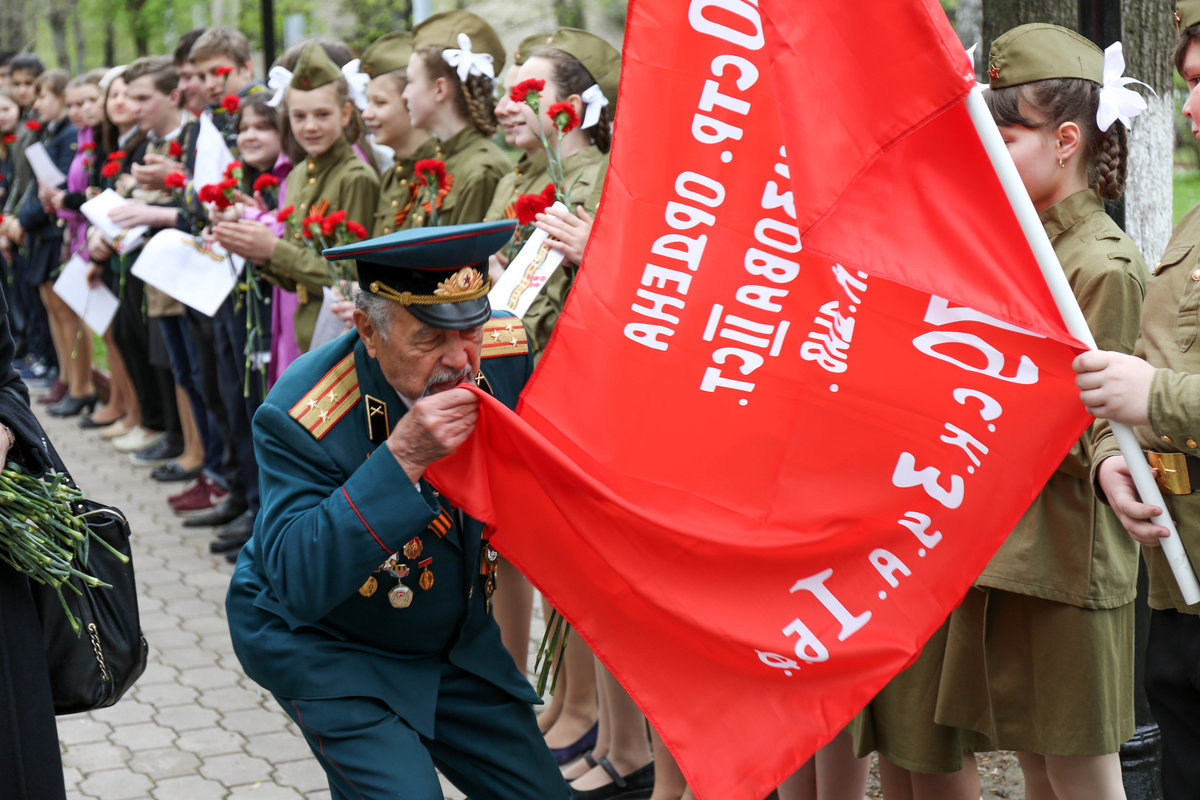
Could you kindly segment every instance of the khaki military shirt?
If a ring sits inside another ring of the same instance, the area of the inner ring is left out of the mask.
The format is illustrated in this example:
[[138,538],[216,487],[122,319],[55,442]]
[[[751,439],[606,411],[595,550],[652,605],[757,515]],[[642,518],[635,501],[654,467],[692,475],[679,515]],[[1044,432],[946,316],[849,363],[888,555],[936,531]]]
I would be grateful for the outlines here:
[[[1132,601],[1136,592],[1137,546],[1124,531],[1110,509],[1097,498],[1091,482],[1092,435],[1089,431],[1075,444],[981,575],[977,584],[1086,608],[1114,608]],[[1105,212],[1100,197],[1092,189],[1076,193],[1041,213],[1041,219],[1099,348],[1128,353],[1134,351],[1147,271],[1136,247]]]
[[348,220],[355,221],[370,230],[378,196],[379,178],[344,139],[338,140],[327,152],[315,158],[309,157],[298,163],[287,176],[286,195],[280,207],[294,206],[291,221],[271,260],[259,268],[262,275],[286,290],[297,292],[299,302],[294,317],[295,336],[301,351],[308,351],[322,298],[321,287],[333,285],[328,263],[309,249],[300,232],[300,221],[310,213],[315,205],[327,204],[326,213],[345,209]]
[[[446,225],[476,223],[482,221],[500,180],[511,168],[511,162],[499,147],[471,124],[447,140],[436,144],[434,154],[430,157],[443,161],[451,184],[438,206],[438,225]],[[397,229],[418,228],[433,224],[429,217],[429,194],[423,187],[418,200]]]
[[[1200,323],[1200,206],[1189,212],[1176,227],[1164,253],[1147,282],[1146,299],[1141,318],[1141,330],[1133,353],[1157,368],[1152,379],[1148,409],[1150,425],[1133,428],[1137,439],[1142,448],[1163,452],[1181,452],[1191,456],[1200,456],[1200,344],[1196,344]],[[1172,609],[1200,615],[1200,604],[1186,606],[1160,547],[1142,548],[1150,579],[1149,605],[1157,609]],[[1165,508],[1174,521],[1193,568],[1200,575],[1200,486],[1189,495],[1164,495]],[[1120,452],[1106,420],[1097,425],[1094,467],[1104,459]]]
[[[578,270],[578,265],[564,261],[546,283],[522,318],[535,359],[539,359],[561,312]],[[609,158],[594,146],[590,145],[562,159],[569,209],[574,213],[577,206],[583,206],[591,214],[595,213]],[[484,221],[516,218],[516,201],[522,194],[539,194],[551,181],[545,152],[540,150],[535,157],[523,156],[514,169],[501,181]],[[501,252],[509,261],[520,250],[515,240]]]
[[421,144],[411,156],[395,159],[392,166],[383,172],[380,180],[379,197],[372,228],[373,236],[386,235],[399,229],[416,204],[419,186],[414,179],[413,167],[418,160],[435,158],[437,154],[437,140],[430,139]]

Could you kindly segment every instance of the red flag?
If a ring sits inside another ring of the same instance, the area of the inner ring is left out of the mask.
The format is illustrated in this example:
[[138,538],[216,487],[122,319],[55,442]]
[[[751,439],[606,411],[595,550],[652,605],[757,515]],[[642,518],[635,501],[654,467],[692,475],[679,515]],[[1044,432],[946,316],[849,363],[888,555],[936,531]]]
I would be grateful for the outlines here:
[[1081,347],[1069,336],[962,103],[974,80],[957,39],[934,0],[874,0],[851,3],[786,0],[641,0],[630,5],[615,150],[583,270],[516,418],[487,401],[476,434],[455,456],[434,466],[433,479],[472,514],[494,525],[496,545],[549,597],[631,693],[672,750],[698,798],[761,798],[837,732],[915,653],[958,601],[1089,420],[1076,398],[1069,361]]

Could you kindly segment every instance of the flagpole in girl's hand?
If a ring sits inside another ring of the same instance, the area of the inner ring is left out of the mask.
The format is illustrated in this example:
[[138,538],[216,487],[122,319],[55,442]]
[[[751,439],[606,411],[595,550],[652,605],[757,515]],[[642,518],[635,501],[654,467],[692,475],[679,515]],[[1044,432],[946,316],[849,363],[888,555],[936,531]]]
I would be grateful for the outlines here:
[[[967,97],[967,107],[972,120],[1000,180],[1069,332],[1092,350],[1096,349],[1095,341],[1016,168],[982,96],[984,86],[975,87]],[[1110,421],[1111,429],[1124,457],[1137,490],[1143,502],[1165,509],[1153,522],[1170,530],[1170,535],[1161,540],[1162,549],[1186,604],[1200,603],[1200,584],[1188,558],[1149,465],[1130,426]]]

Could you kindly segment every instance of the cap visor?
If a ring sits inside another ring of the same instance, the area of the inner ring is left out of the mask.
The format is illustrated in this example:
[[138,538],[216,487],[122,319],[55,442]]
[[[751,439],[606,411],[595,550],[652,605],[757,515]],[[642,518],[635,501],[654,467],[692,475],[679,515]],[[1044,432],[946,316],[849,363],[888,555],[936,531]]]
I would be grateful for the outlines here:
[[491,308],[487,295],[474,300],[430,305],[415,305],[405,306],[406,310],[420,321],[438,328],[453,330],[465,330],[483,325],[491,316]]

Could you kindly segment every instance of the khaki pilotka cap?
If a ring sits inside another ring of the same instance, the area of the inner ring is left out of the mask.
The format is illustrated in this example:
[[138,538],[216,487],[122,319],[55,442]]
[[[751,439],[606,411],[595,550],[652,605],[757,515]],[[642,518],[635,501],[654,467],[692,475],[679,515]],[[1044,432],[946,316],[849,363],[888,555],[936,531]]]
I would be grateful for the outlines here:
[[561,28],[551,35],[543,46],[547,48],[560,50],[576,58],[590,73],[608,101],[615,104],[617,98],[620,75],[620,54],[613,46],[603,39],[585,31],[573,28]]
[[291,82],[291,86],[302,91],[309,91],[331,83],[343,77],[339,67],[332,61],[318,42],[312,41],[306,45],[296,63]]
[[1178,30],[1184,31],[1192,26],[1200,23],[1200,0],[1178,0],[1175,14],[1176,26]]
[[536,33],[522,39],[513,55],[514,57],[514,64],[519,67],[524,64],[527,59],[536,49],[545,45],[546,41],[550,38],[551,34],[547,33]]
[[1084,79],[1101,85],[1103,81],[1104,55],[1100,48],[1077,32],[1059,26],[1043,23],[1033,23],[1019,26],[1008,31],[994,41],[990,48],[988,66],[989,88],[998,89],[1049,79],[1066,78]]
[[413,51],[413,35],[409,32],[391,32],[377,39],[364,50],[360,58],[360,70],[373,78],[389,72],[406,69]]
[[412,48],[416,50],[426,46],[439,46],[447,48],[458,48],[457,34],[464,33],[470,38],[472,52],[490,54],[493,59],[493,69],[495,77],[500,78],[505,64],[506,52],[500,39],[494,30],[484,19],[473,13],[465,11],[450,11],[436,14],[423,21],[413,29]]

